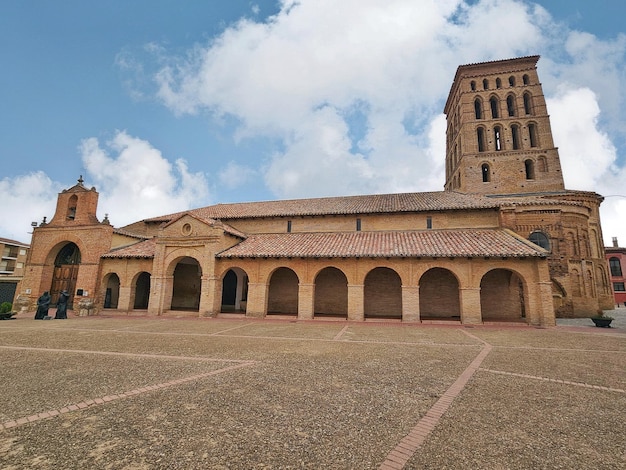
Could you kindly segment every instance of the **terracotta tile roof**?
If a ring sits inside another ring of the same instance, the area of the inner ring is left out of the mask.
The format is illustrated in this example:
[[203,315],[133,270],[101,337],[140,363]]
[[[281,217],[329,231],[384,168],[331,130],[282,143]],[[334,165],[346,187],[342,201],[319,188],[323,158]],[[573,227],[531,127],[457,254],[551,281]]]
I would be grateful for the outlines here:
[[474,257],[547,257],[546,251],[508,230],[500,229],[466,229],[464,230],[435,230],[392,232],[309,233],[269,234],[250,235],[246,240],[216,255],[220,258],[257,257],[283,258],[288,257]]
[[114,249],[102,255],[101,258],[153,258],[155,253],[156,243],[156,238],[152,238],[138,242],[132,245]]
[[150,236],[141,235],[122,228],[115,228],[113,233],[133,238],[141,239],[143,240],[151,238]]
[[[303,199],[221,204],[196,209],[187,211],[203,218],[220,219],[235,219],[261,217],[276,217],[359,214],[453,210],[483,209],[496,208],[500,206],[500,202],[478,195],[471,195],[448,191],[434,192],[404,193]],[[167,222],[183,213],[176,213],[144,220],[147,222]]]

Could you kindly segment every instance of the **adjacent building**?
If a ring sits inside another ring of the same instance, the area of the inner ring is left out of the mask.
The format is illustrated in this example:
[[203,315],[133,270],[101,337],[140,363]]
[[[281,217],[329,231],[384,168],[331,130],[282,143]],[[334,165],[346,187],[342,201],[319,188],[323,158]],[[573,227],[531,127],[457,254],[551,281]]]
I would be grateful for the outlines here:
[[610,279],[613,291],[615,305],[626,307],[626,275],[624,274],[626,267],[626,247],[619,247],[618,241],[616,237],[613,237],[612,242],[612,246],[605,248],[607,261],[609,265]]
[[47,289],[55,299],[63,288],[72,294],[70,301],[82,311],[95,312],[103,309],[159,315],[180,311],[207,317],[230,311],[257,318],[277,314],[306,319],[336,317],[357,321],[380,317],[416,322],[424,319],[455,320],[468,324],[490,321],[517,321],[535,325],[554,325],[556,316],[589,316],[614,306],[602,241],[599,207],[603,199],[597,193],[565,189],[558,151],[553,142],[548,112],[536,68],[538,55],[462,66],[457,69],[445,108],[447,123],[446,178],[443,191],[221,204],[145,219],[121,228],[111,226],[106,216],[101,223],[96,216],[98,192],[81,181],[59,194],[54,218],[34,229],[26,273],[19,292],[21,302],[30,302]]
[[22,278],[29,245],[18,241],[2,238],[0,238],[0,251],[1,255],[0,262],[0,304],[6,302],[12,302],[15,296],[18,283]]

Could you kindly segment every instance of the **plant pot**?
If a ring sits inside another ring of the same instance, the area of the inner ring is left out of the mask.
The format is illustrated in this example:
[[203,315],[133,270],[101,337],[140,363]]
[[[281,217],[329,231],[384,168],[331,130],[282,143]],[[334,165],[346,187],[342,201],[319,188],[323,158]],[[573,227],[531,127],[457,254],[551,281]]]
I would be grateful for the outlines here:
[[601,318],[591,318],[591,319],[594,323],[596,327],[601,327],[610,328],[610,325],[613,319]]

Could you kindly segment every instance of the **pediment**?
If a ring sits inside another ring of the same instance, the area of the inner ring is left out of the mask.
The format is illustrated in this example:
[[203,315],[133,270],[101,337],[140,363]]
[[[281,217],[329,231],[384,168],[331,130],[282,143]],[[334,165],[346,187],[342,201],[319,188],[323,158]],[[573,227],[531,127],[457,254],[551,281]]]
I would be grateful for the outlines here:
[[160,230],[159,237],[176,238],[188,238],[186,239],[222,237],[226,234],[232,236],[243,239],[247,237],[244,234],[216,219],[206,219],[198,216],[190,212],[187,212],[180,215],[176,218],[163,225]]

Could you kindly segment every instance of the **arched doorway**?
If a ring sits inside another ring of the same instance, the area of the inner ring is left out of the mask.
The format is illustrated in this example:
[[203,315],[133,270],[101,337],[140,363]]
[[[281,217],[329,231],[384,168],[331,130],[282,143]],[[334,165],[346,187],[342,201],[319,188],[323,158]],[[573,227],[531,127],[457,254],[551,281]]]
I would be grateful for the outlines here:
[[455,275],[449,270],[442,268],[432,268],[424,273],[419,282],[419,287],[420,319],[439,319],[460,320],[460,303],[459,284]]
[[107,275],[105,279],[105,292],[104,303],[103,307],[106,308],[114,309],[118,308],[120,281],[120,279],[116,273],[112,273]]
[[321,270],[316,276],[315,283],[314,316],[324,316],[343,317],[347,318],[348,312],[348,294],[347,279],[344,273],[339,269],[332,267],[328,267]]
[[79,266],[81,262],[81,255],[80,250],[75,243],[69,242],[61,248],[55,259],[53,275],[50,291],[51,299],[51,304],[56,304],[60,294],[65,289],[69,294],[68,305],[68,309],[72,309],[76,286],[76,281],[78,276]]
[[147,272],[141,272],[137,277],[135,281],[134,290],[134,296],[133,309],[147,309],[149,304],[150,288],[151,274]]
[[275,270],[270,277],[269,286],[267,314],[298,314],[298,288],[299,281],[295,272],[288,268],[282,267]]
[[364,285],[364,318],[402,318],[402,284],[400,276],[392,269],[384,267],[379,267],[370,271],[365,278]]
[[222,289],[221,312],[233,312],[246,311],[248,287],[248,277],[246,272],[239,268],[235,267],[228,270],[225,274],[222,280]]
[[196,259],[189,257],[184,257],[178,261],[174,270],[173,277],[173,289],[171,307],[172,310],[178,310],[199,311],[200,298],[201,292],[201,279],[202,271],[200,265]]
[[515,272],[505,269],[495,269],[486,273],[481,280],[480,289],[481,313],[483,321],[520,321],[525,319],[525,310],[523,281]]

